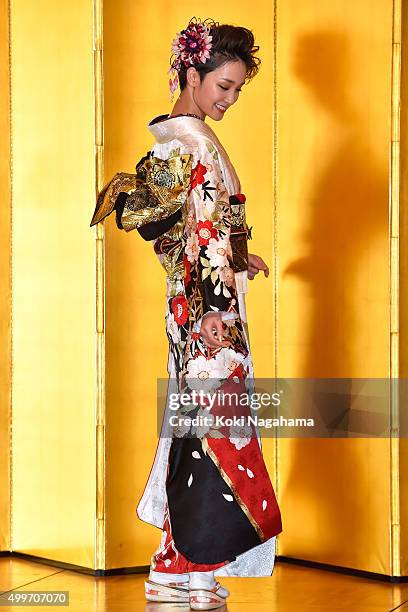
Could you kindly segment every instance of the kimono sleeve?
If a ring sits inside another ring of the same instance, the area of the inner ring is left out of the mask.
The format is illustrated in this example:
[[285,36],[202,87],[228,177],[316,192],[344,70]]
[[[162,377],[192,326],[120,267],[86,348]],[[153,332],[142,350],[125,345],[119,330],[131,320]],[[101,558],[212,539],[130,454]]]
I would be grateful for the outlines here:
[[225,319],[238,318],[238,304],[230,238],[231,226],[231,213],[228,193],[224,181],[217,151],[212,142],[206,139],[200,142],[195,153],[189,186],[187,236],[184,257],[189,271],[186,292],[189,299],[191,313],[195,321],[194,331],[199,331],[203,316],[211,312],[221,312]]

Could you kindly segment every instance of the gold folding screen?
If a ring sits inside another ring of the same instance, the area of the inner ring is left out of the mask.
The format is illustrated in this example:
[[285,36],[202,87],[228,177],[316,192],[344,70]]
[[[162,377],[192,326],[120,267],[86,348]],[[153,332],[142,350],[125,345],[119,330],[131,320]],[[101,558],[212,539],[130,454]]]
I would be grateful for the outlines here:
[[[279,286],[278,349],[280,376],[346,378],[388,377],[390,373],[390,306],[389,205],[393,2],[342,2],[318,3],[318,10],[311,10],[311,3],[290,0],[278,5],[278,88],[279,236],[280,282]],[[279,446],[279,480],[285,531],[280,539],[279,553],[286,556],[386,574],[391,572],[390,546],[391,512],[390,441],[386,439],[304,439],[282,440]]]
[[[395,283],[394,300],[396,315],[399,319],[397,328],[398,338],[394,354],[394,360],[399,359],[398,367],[400,376],[408,379],[408,345],[406,340],[408,332],[408,207],[408,157],[407,153],[408,137],[408,46],[406,42],[408,38],[408,8],[406,0],[402,0],[402,9],[401,28],[396,20],[394,51],[395,79],[396,86],[393,92],[394,126],[393,138],[395,151],[392,158],[400,164],[394,163],[395,170],[393,178],[393,197],[395,204],[393,236],[396,244],[395,250],[399,256],[395,257],[394,264],[396,269],[395,276],[399,273],[399,284]],[[408,575],[408,480],[406,476],[408,465],[408,447],[406,439],[401,439],[400,447],[395,450],[392,477],[398,479],[399,495],[395,495],[395,518],[393,522],[397,526],[394,530],[398,539],[393,548],[398,554],[393,554],[396,558],[395,565],[399,568],[402,575]],[[401,414],[406,413],[406,406],[403,402],[399,407]],[[398,81],[398,69],[401,63],[400,81]],[[398,540],[401,544],[398,551]],[[397,3],[396,14],[399,7]]]
[[0,280],[1,284],[0,299],[0,341],[2,349],[0,353],[0,368],[1,376],[0,399],[0,544],[0,550],[10,550],[10,447],[9,443],[10,435],[9,425],[10,421],[11,377],[11,315],[10,232],[11,193],[10,174],[10,110],[9,87],[9,65],[8,4],[7,0],[0,0],[0,189],[3,196],[0,211],[0,244],[4,246],[0,250]]
[[[95,355],[95,239],[89,225],[89,216],[95,197],[93,34],[93,8],[91,2],[68,2],[11,0],[9,14],[12,157],[10,167],[12,193],[10,250],[12,283],[12,395],[9,452],[11,467],[11,530],[4,542],[6,549],[87,567],[95,567],[96,446],[95,442],[97,371]],[[8,532],[6,512],[0,512],[2,533]],[[6,415],[8,406],[4,400],[1,414]],[[2,286],[2,301],[7,288]],[[5,389],[8,379],[1,379]]]
[[[268,280],[260,275],[251,283],[247,310],[256,377],[385,377],[405,374],[404,320],[407,234],[405,150],[399,146],[399,99],[402,91],[401,140],[406,134],[406,76],[399,63],[406,52],[405,14],[398,0],[357,1],[260,0],[255,13],[245,2],[207,3],[204,9],[189,2],[176,3],[169,14],[166,3],[131,0],[57,3],[39,0],[34,14],[23,0],[10,0],[12,113],[12,229],[10,249],[2,253],[2,284],[7,287],[7,256],[12,253],[13,321],[11,479],[12,531],[9,535],[7,514],[1,512],[2,547],[20,551],[94,569],[148,565],[161,532],[137,519],[135,509],[148,476],[156,445],[156,379],[167,375],[167,343],[164,321],[165,277],[151,247],[137,235],[117,231],[113,218],[90,230],[96,190],[118,170],[129,171],[153,143],[146,124],[155,115],[171,111],[166,75],[171,40],[193,14],[251,28],[260,47],[261,71],[221,122],[208,121],[230,154],[247,198],[248,222],[254,227],[250,251],[261,255],[272,269]],[[408,574],[403,519],[407,503],[405,446],[396,440],[265,440],[263,447],[282,508],[283,525],[278,554],[395,576]],[[7,441],[7,375],[1,390],[2,411],[0,435]],[[2,491],[8,491],[8,455],[0,456]],[[7,3],[3,2],[0,26],[7,31]],[[2,291],[2,312],[10,322],[9,303]],[[1,135],[2,161],[8,157],[7,137]],[[7,188],[8,175],[2,163],[0,179]],[[7,212],[1,232],[7,242]],[[401,182],[401,212],[399,216],[399,178]],[[0,328],[7,343],[8,327]],[[4,58],[9,50],[0,42]],[[396,415],[397,401],[390,408]]]

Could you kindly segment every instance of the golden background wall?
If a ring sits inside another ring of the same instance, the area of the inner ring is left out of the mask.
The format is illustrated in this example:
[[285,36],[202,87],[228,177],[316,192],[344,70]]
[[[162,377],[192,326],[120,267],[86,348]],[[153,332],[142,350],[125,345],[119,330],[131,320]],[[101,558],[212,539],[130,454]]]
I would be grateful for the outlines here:
[[[389,376],[390,346],[388,225],[389,203],[388,196],[391,105],[392,3],[361,0],[351,5],[343,0],[314,3],[291,0],[278,4],[278,86],[279,138],[277,155],[279,164],[278,207],[279,268],[278,371],[280,376],[307,377],[364,378]],[[390,570],[390,447],[387,439],[299,439],[282,441],[279,446],[279,480],[285,531],[280,539],[279,554],[387,574]],[[354,391],[364,392],[355,380]]]
[[91,567],[94,563],[95,497],[95,409],[96,387],[95,335],[95,241],[89,226],[89,215],[95,195],[94,146],[94,102],[92,48],[92,4],[78,0],[67,3],[39,0],[29,6],[25,0],[12,0],[11,7],[12,169],[12,328],[13,332],[12,387],[12,550]]
[[2,205],[0,209],[0,243],[2,247],[0,251],[0,281],[1,285],[0,298],[0,341],[2,349],[0,353],[0,469],[0,550],[10,550],[10,444],[11,374],[11,300],[10,247],[11,197],[10,162],[10,114],[9,67],[8,4],[6,0],[1,0],[0,5],[0,188],[2,195]]
[[[206,5],[204,16],[249,27],[255,32],[263,64],[260,72],[222,122],[208,121],[229,151],[247,198],[248,221],[254,226],[251,250],[264,257],[273,272],[267,280],[260,275],[250,285],[248,311],[256,377],[387,377],[389,373],[389,347],[388,166],[391,108],[392,3],[360,0],[351,7],[343,0],[327,3],[295,0],[276,4],[277,30],[274,35],[274,5],[270,2],[258,2],[256,15],[250,6],[241,5],[238,18],[234,3]],[[276,456],[274,440],[265,440],[264,447],[282,507],[284,530],[279,539],[279,554],[383,573],[390,572],[390,449],[388,440],[280,440]],[[133,485],[129,492],[121,478],[108,478],[112,540],[130,548],[138,542],[137,557],[146,560],[158,537],[157,529],[135,522],[129,538],[128,523],[116,520],[142,491],[155,449],[155,379],[165,375],[166,347],[164,324],[164,276],[151,248],[136,236],[120,235],[112,223],[107,234],[107,406],[111,421],[129,422],[134,436],[121,439],[121,428],[108,429],[109,449],[121,444],[120,464],[112,458],[111,473],[126,475],[125,465],[132,465]],[[120,169],[130,171],[153,143],[145,124],[155,115],[170,111],[166,74],[169,58],[169,41],[195,11],[191,3],[179,3],[163,21],[164,6],[159,4],[105,1],[105,172],[108,177]],[[111,547],[112,563],[118,562]]]
[[[391,145],[392,101],[399,93],[395,85],[399,3],[390,0],[320,1],[303,0],[261,1],[254,6],[232,2],[199,4],[180,1],[169,10],[165,2],[96,0],[61,3],[39,0],[31,12],[23,0],[11,0],[12,168],[12,307],[13,311],[12,410],[12,549],[91,568],[147,566],[160,538],[159,530],[138,520],[135,511],[150,470],[156,446],[156,380],[167,376],[167,340],[165,330],[165,275],[151,247],[135,233],[118,232],[112,216],[101,226],[89,229],[97,188],[119,170],[130,171],[154,143],[146,125],[154,116],[171,111],[167,74],[172,39],[193,14],[251,28],[260,47],[261,69],[222,122],[207,120],[229,152],[247,198],[247,218],[254,231],[250,251],[263,256],[272,273],[252,280],[247,302],[251,345],[256,377],[389,377],[392,367],[390,336],[399,339],[390,312],[390,207],[395,206],[390,194]],[[266,440],[262,446],[282,509],[283,531],[278,540],[278,554],[380,573],[408,574],[405,540],[400,552],[398,510],[405,508],[407,496],[399,477],[407,460],[401,455],[400,473],[389,440]],[[2,387],[1,439],[7,439],[7,378]],[[0,482],[8,487],[8,454],[0,458]],[[0,530],[2,547],[7,548],[8,520],[2,512]],[[2,311],[10,322],[10,301],[3,298]],[[0,27],[5,28],[7,7],[4,2]],[[2,136],[2,150],[8,155],[6,136]],[[7,239],[7,213],[1,230]],[[7,191],[7,171],[0,176]],[[4,288],[8,281],[6,271],[1,277]]]

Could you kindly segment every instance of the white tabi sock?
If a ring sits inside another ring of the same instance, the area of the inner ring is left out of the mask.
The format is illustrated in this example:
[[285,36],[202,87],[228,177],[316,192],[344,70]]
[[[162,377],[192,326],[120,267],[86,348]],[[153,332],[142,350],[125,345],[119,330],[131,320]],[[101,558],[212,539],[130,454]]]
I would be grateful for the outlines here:
[[190,572],[190,589],[204,589],[209,590],[213,588],[216,584],[216,580],[215,580],[213,571],[209,571],[205,572],[204,571],[200,572]]
[[154,570],[150,570],[149,579],[155,582],[162,584],[167,584],[175,582],[179,583],[183,583],[187,584],[189,581],[189,574],[187,573],[175,574],[177,573],[169,573],[159,572]]

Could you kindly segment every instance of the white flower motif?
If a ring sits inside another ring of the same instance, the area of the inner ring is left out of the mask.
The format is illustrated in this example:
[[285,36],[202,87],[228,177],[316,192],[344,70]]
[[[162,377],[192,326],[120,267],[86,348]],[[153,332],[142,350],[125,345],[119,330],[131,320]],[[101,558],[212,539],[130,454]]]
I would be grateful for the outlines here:
[[167,317],[166,320],[166,326],[167,330],[171,337],[174,343],[178,343],[181,339],[180,330],[178,325],[174,317],[174,316],[173,312],[170,312]]
[[262,510],[264,511],[266,509],[267,505],[267,501],[264,499],[262,503]]
[[223,493],[224,494],[222,494],[227,501],[233,501],[233,499],[234,499],[232,495]]
[[239,437],[239,438],[234,437],[230,437],[229,440],[232,444],[234,444],[237,449],[238,450],[239,450],[244,447],[250,443],[250,438],[243,438]]
[[169,559],[165,559],[164,562],[165,566],[167,567],[171,564],[171,560]]
[[196,426],[192,426],[192,434],[196,435],[199,438],[203,437],[207,433],[214,423],[214,415],[210,414],[210,413],[205,407],[201,407],[197,412],[197,417],[199,418],[200,424]]
[[236,352],[231,349],[229,349],[225,347],[218,351],[214,358],[216,365],[217,376],[220,378],[227,378],[230,374],[228,366],[228,362],[229,364],[227,353],[231,350],[232,354]]
[[188,261],[192,263],[198,260],[200,248],[199,246],[198,237],[196,232],[187,238],[186,242],[185,253],[187,256]]
[[210,238],[206,251],[206,254],[210,261],[210,265],[214,267],[224,267],[229,265],[227,256],[228,248],[228,241],[225,239],[220,239]]
[[211,383],[210,378],[214,370],[215,363],[215,359],[207,359],[201,355],[192,359],[188,363],[186,377],[186,381],[190,388],[200,390],[209,380],[209,386]]
[[199,452],[195,450],[196,451],[192,451],[192,456],[196,459],[201,459],[200,453]]
[[224,347],[217,353],[217,357],[218,357],[222,365],[221,366],[226,373],[226,377],[229,377],[234,370],[242,363],[245,356],[231,348]]
[[228,287],[232,286],[234,283],[235,278],[235,274],[232,268],[228,265],[227,266],[221,267],[218,270],[219,277],[221,281],[225,283]]
[[188,480],[188,487],[190,487],[192,483],[193,479],[193,475],[191,473]]
[[187,371],[185,379],[190,389],[200,391],[200,390],[209,391],[219,386],[220,379],[227,378],[229,374],[228,370],[225,367],[224,361],[219,356],[218,352],[214,358],[208,359],[201,355],[193,359],[188,362]]
[[229,428],[230,436],[229,441],[239,450],[247,445],[251,442],[251,435],[252,431],[251,426],[247,425],[241,425],[234,426],[234,425]]
[[242,465],[238,464],[238,466],[237,466],[240,471],[245,471],[245,469]]

